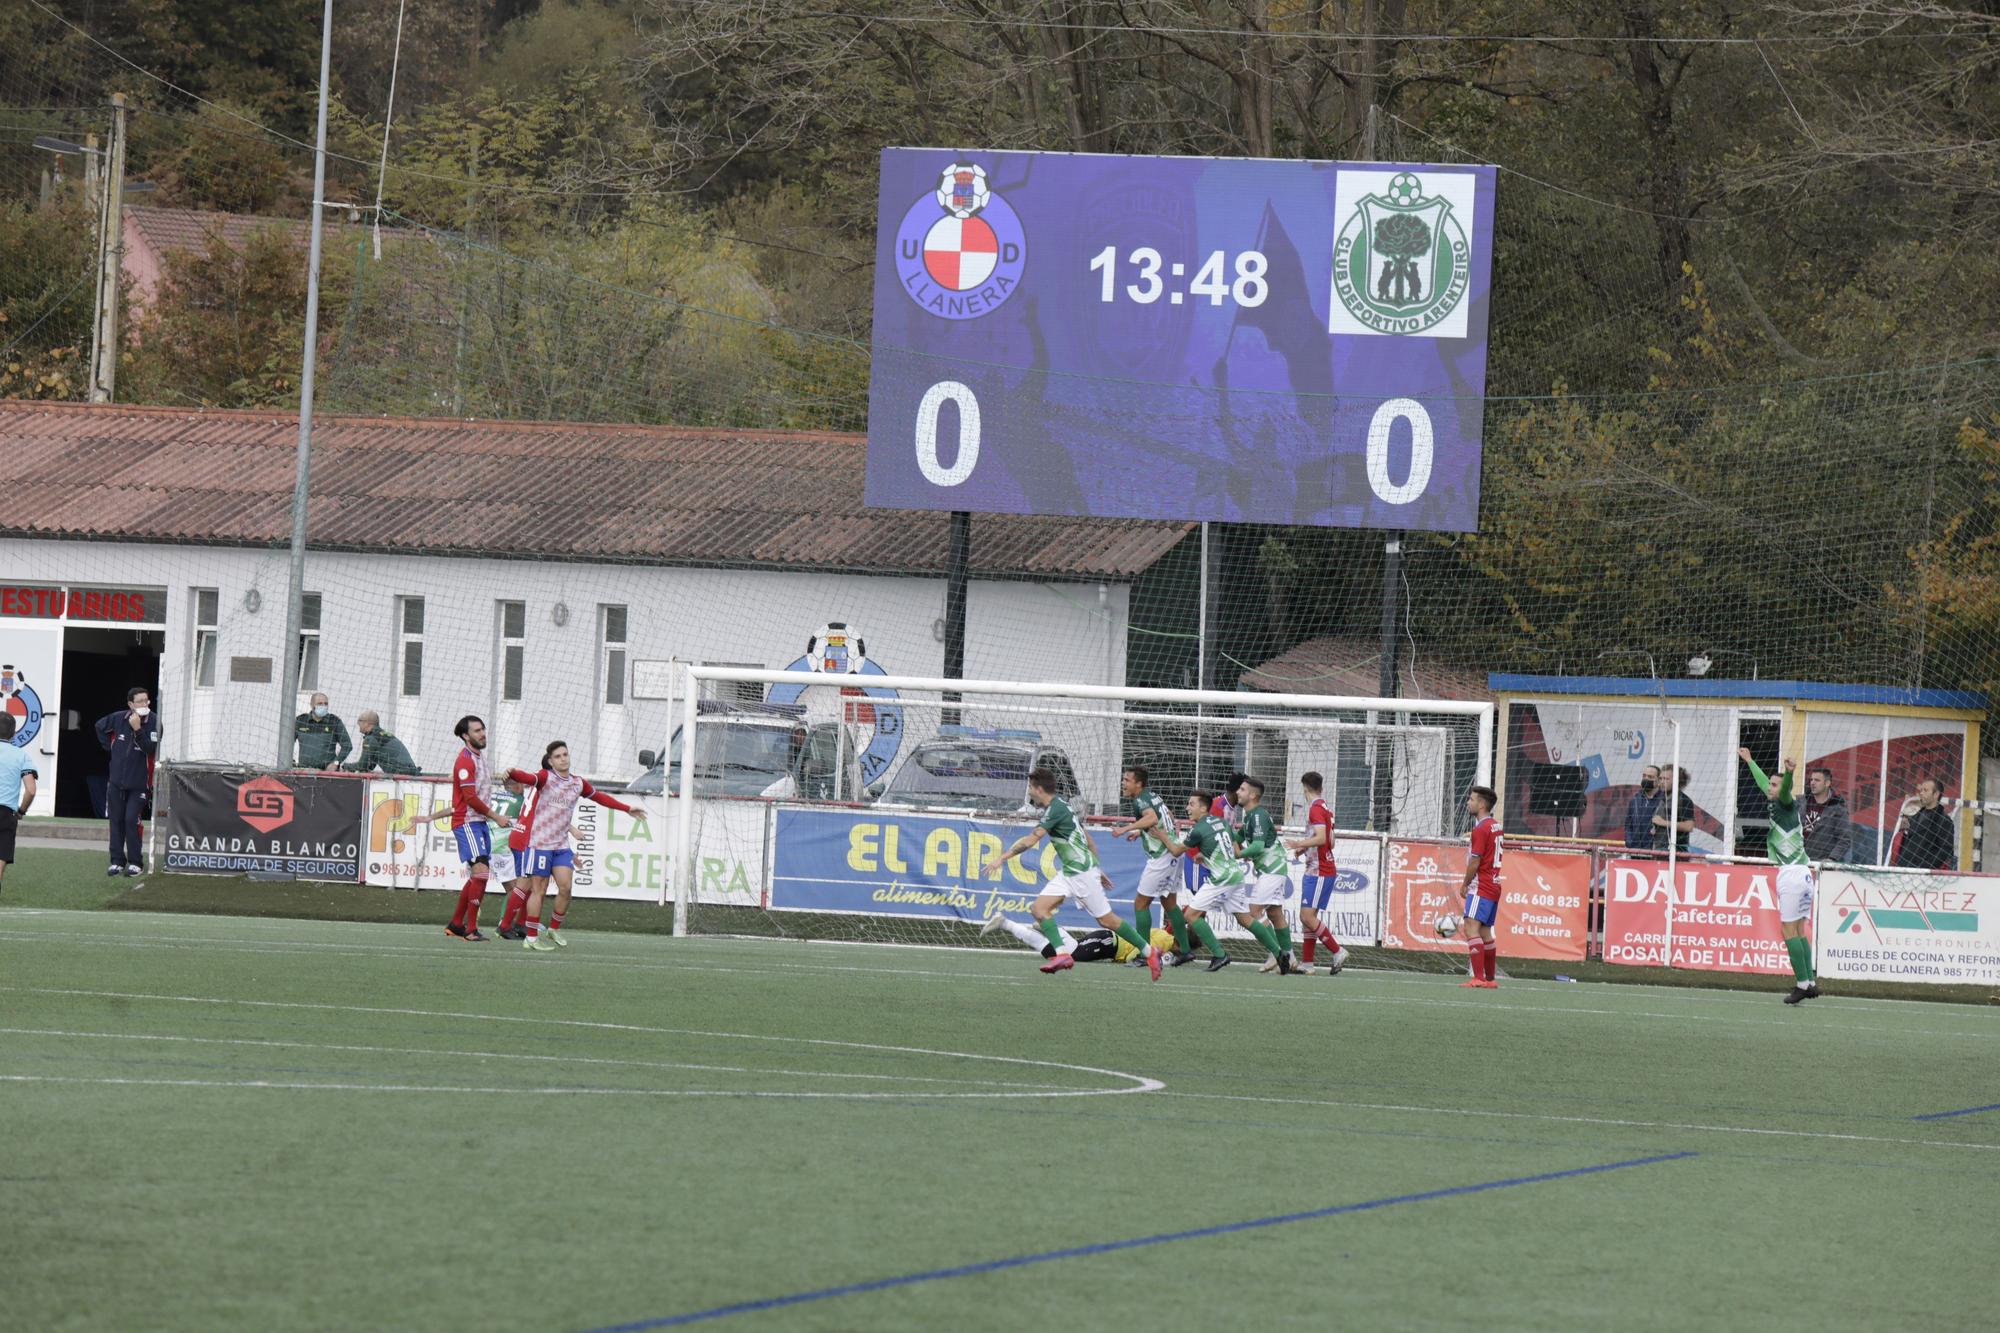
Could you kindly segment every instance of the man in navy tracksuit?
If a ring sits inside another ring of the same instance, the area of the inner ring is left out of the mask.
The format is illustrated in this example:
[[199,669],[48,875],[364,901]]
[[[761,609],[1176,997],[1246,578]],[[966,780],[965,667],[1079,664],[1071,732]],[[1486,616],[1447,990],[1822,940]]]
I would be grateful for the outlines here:
[[159,716],[151,711],[149,691],[139,686],[127,691],[127,708],[100,719],[94,727],[99,742],[110,754],[107,799],[109,826],[109,875],[137,876],[144,871],[144,856],[139,826],[142,806],[151,783],[151,757],[156,753],[161,729]]

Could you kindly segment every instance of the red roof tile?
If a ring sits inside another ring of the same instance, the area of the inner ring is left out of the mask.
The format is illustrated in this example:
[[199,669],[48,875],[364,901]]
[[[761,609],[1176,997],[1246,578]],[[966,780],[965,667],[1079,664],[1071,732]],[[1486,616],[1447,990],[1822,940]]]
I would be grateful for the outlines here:
[[[309,536],[318,548],[472,554],[514,553],[580,559],[933,573],[945,567],[948,518],[940,513],[868,509],[862,499],[865,440],[845,434],[560,423],[462,421],[320,416],[315,421]],[[275,413],[0,401],[0,535],[271,545],[289,540],[297,416]],[[1194,527],[1187,523],[978,515],[972,525],[973,570],[1064,579],[1132,578],[1156,562]],[[547,525],[547,507],[506,501],[509,492],[579,496],[559,527]]]
[[[1361,637],[1322,636],[1304,642],[1240,676],[1242,686],[1253,690],[1374,697],[1380,692],[1380,641]],[[1398,698],[1488,702],[1492,697],[1483,671],[1444,662],[1429,654],[1417,654],[1406,640],[1401,646],[1398,668]]]

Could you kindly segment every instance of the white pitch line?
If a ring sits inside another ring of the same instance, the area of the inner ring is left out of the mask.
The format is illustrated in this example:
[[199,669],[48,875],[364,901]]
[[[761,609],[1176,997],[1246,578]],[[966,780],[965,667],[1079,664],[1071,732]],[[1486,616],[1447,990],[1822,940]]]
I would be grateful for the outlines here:
[[0,1073],[0,1082],[80,1085],[393,1093],[556,1096],[593,1096],[847,1100],[1042,1099],[1111,1095],[1144,1090],[1139,1088],[1048,1092],[935,1092],[929,1091],[879,1092],[762,1091],[718,1089],[634,1089],[579,1087],[524,1087],[295,1082],[264,1080],[211,1080],[37,1075]]
[[[97,998],[453,1019],[466,1021],[551,1026],[660,1035],[770,1042],[902,1054],[912,1054],[1089,1074],[1130,1081],[1129,1087],[1025,1093],[943,1093],[922,1095],[961,1097],[1061,1097],[1122,1095],[1163,1090],[1163,1081],[1121,1071],[1046,1060],[820,1038],[669,1028],[599,1021],[423,1010],[412,1008],[344,1005],[327,1003],[102,991],[74,988],[0,987],[11,992]],[[815,1096],[841,1096],[850,1094],[809,1094]]]
[[1404,1113],[1420,1113],[1489,1118],[1505,1118],[1557,1123],[1817,1139],[1909,1146],[2000,1151],[2000,1144],[1898,1138],[1819,1131],[1805,1131],[1755,1127],[1652,1121],[1465,1108],[1357,1102],[1350,1101],[1171,1091],[1163,1094],[1176,1097]]
[[0,1027],[0,1034],[123,1041],[177,1043],[275,1048],[350,1053],[363,1053],[452,1058],[488,1059],[811,1078],[850,1079],[903,1083],[933,1083],[1026,1090],[1064,1090],[1063,1085],[1035,1084],[997,1080],[941,1078],[909,1075],[794,1070],[567,1055],[431,1049],[257,1039],[229,1039],[179,1035]]

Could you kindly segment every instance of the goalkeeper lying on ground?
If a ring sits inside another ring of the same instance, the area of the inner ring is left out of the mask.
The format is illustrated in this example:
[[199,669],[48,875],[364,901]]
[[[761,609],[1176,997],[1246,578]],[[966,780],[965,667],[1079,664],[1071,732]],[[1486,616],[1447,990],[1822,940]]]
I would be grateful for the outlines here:
[[[1018,922],[996,911],[983,925],[981,935],[1004,928],[1022,944],[1046,958],[1068,953],[1075,962],[1112,961],[1125,964],[1137,957],[1139,950],[1109,929],[1094,929],[1079,937],[1058,926],[1061,946],[1051,945],[1043,934],[1031,923]],[[1164,952],[1173,948],[1171,933],[1156,928],[1152,943]]]

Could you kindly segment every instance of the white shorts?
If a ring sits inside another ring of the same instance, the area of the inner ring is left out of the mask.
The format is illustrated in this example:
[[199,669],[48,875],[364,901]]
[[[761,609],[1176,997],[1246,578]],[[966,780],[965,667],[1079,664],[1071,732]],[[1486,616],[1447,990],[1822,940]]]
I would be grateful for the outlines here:
[[1204,883],[1194,895],[1191,909],[1207,915],[1221,909],[1233,916],[1248,911],[1247,893],[1249,886],[1246,880],[1226,886],[1211,880]]
[[1811,868],[1806,865],[1782,865],[1778,868],[1777,883],[1780,920],[1787,923],[1802,920],[1810,914],[1816,885]]
[[1290,893],[1290,878],[1285,872],[1254,873],[1249,883],[1246,901],[1250,907],[1281,906]]
[[1168,853],[1147,860],[1139,878],[1136,895],[1159,899],[1179,894],[1182,888],[1181,874],[1177,859]]
[[1044,884],[1037,897],[1061,896],[1075,903],[1095,921],[1111,913],[1111,908],[1103,886],[1100,869],[1094,868],[1074,874],[1053,876]]
[[517,867],[516,855],[503,839],[493,845],[490,860],[491,876],[495,882],[505,884],[518,877],[522,873]]

